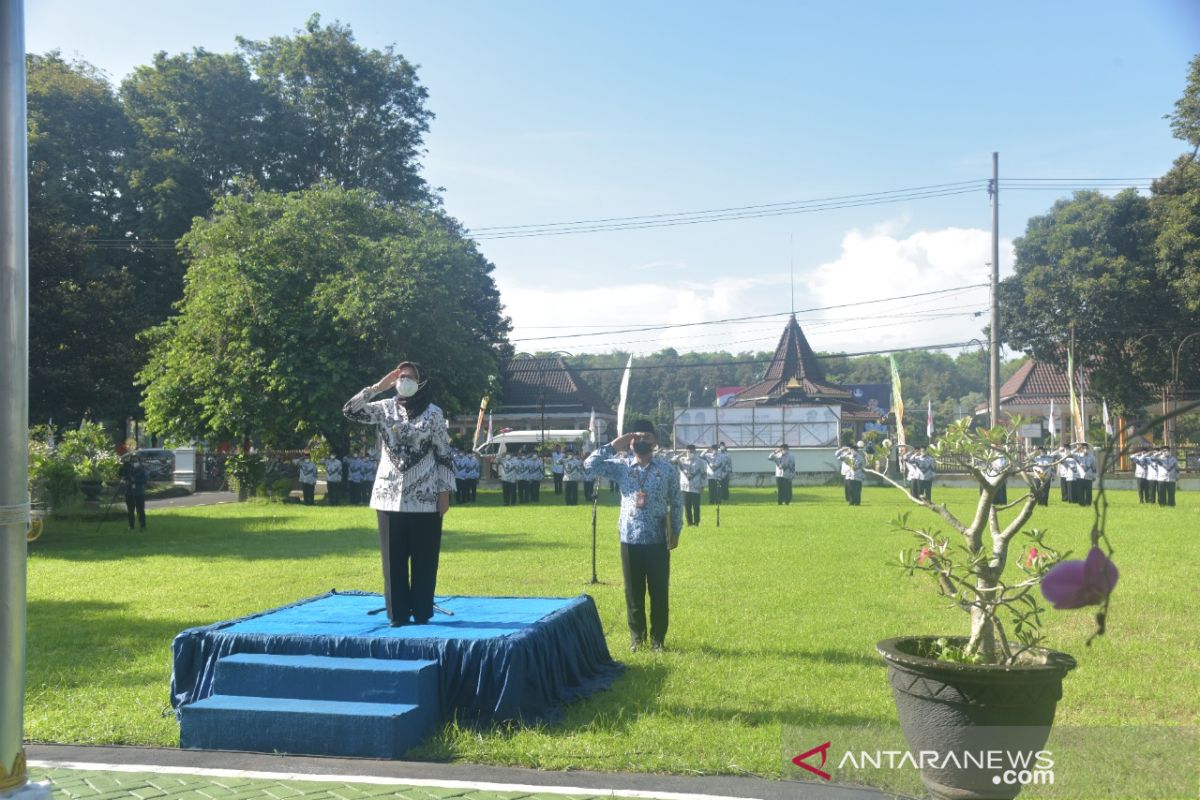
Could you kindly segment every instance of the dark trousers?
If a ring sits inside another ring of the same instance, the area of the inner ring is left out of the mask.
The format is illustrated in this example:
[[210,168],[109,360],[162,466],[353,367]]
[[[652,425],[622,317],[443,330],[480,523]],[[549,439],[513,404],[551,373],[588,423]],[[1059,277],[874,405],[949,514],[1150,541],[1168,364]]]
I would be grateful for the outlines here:
[[731,476],[726,476],[721,481],[722,502],[730,500],[730,486]]
[[1042,478],[1035,478],[1034,490],[1036,499],[1038,504],[1044,506],[1048,506],[1048,499],[1051,487],[1052,480],[1049,476]]
[[338,482],[327,482],[326,503],[331,506],[339,506],[341,484]]
[[562,484],[565,488],[565,504],[573,506],[578,505],[579,499],[579,481],[566,481]]
[[455,486],[454,497],[455,503],[460,504],[460,505],[466,502],[466,479],[455,477]]
[[477,498],[477,489],[479,481],[479,478],[474,477],[466,479],[467,491],[466,498],[467,502],[475,502]]
[[792,497],[792,482],[790,478],[776,477],[777,497],[777,504],[790,504]]
[[540,480],[532,480],[529,487],[530,497],[530,502],[536,503],[540,502]]
[[861,505],[862,480],[846,479],[844,485],[844,493],[847,504],[856,506]]
[[999,485],[996,491],[993,499],[996,506],[1008,504],[1007,485],[1006,481],[1002,481]]
[[932,503],[932,491],[933,479],[925,480],[924,478],[921,482],[921,496],[928,502]]
[[305,483],[301,483],[302,494],[303,498],[303,503],[310,506],[314,504],[315,484]]
[[682,494],[686,517],[686,521],[688,525],[699,525],[701,517],[701,492],[683,492]]
[[1146,503],[1148,495],[1148,482],[1146,478],[1137,478],[1137,484],[1139,503]]
[[1074,492],[1072,485],[1074,481],[1060,478],[1061,499],[1063,503],[1069,503],[1073,502]]
[[595,489],[595,480],[586,480],[583,482],[584,486],[584,492],[585,500],[589,502],[593,500]]
[[556,495],[562,493],[564,477],[562,473],[554,472],[552,475],[554,487],[554,492]]
[[368,483],[360,481],[353,481],[351,484],[352,504],[365,504],[369,499],[369,492],[367,488]]
[[125,503],[127,511],[129,529],[134,530],[135,514],[142,530],[146,527],[145,504],[145,495],[139,495],[125,494]]
[[530,500],[530,487],[531,481],[522,479],[517,481],[517,503],[528,503]]
[[722,491],[721,482],[716,479],[709,479],[708,483],[709,491],[710,504],[719,504],[723,496]]
[[1175,500],[1176,482],[1172,481],[1161,481],[1157,483],[1157,503],[1161,506],[1175,506]]
[[1084,506],[1090,506],[1092,502],[1092,487],[1093,481],[1089,479],[1073,480],[1074,501],[1079,505]]
[[633,638],[643,640],[647,634],[646,597],[648,590],[650,601],[650,621],[649,634],[652,641],[663,643],[668,628],[669,616],[669,588],[670,554],[665,544],[631,544],[621,543],[621,556],[626,598],[628,625]]
[[442,530],[442,518],[437,512],[403,512],[377,511],[387,613],[390,622],[395,625],[405,624],[411,617],[418,625],[427,622],[432,616]]
[[518,487],[517,482],[509,481],[501,481],[503,505],[510,506],[517,504],[517,495]]

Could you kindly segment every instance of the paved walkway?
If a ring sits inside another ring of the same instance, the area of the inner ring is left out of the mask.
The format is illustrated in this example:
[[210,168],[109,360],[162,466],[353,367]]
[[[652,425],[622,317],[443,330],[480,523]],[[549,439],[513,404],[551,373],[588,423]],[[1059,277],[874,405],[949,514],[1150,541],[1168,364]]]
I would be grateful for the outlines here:
[[147,509],[160,508],[187,507],[237,502],[237,494],[229,491],[214,491],[212,492],[198,492],[187,496],[147,500],[146,505]]
[[55,797],[105,800],[134,797],[140,800],[292,800],[355,800],[368,797],[414,800],[597,800],[604,798],[658,798],[668,800],[880,800],[887,796],[874,791],[828,785],[722,776],[702,777],[590,772],[554,772],[474,765],[325,758],[148,748],[31,745],[26,748],[31,780],[51,782]]

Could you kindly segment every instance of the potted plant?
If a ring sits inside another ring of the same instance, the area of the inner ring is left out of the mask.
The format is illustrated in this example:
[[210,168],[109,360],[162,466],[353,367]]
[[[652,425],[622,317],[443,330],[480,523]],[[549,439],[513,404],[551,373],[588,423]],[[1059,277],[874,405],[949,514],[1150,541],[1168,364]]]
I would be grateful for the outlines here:
[[[1065,676],[1076,664],[1071,656],[1041,647],[1042,592],[1058,609],[1103,601],[1116,583],[1116,567],[1095,546],[1085,562],[1069,561],[1046,541],[1045,531],[1027,527],[1038,501],[1033,487],[1058,463],[1051,457],[1032,458],[1020,455],[1015,446],[1020,419],[1007,426],[973,429],[966,418],[951,425],[943,438],[929,450],[937,458],[957,457],[963,461],[980,490],[971,519],[961,519],[947,507],[910,495],[907,489],[881,470],[866,470],[899,489],[951,531],[915,523],[907,512],[892,522],[894,528],[914,536],[914,545],[900,553],[900,566],[909,574],[930,576],[939,593],[970,620],[966,635],[934,635],[894,638],[880,642],[876,647],[886,662],[901,727],[912,751],[962,752],[968,749],[1038,751],[1046,744]],[[936,798],[1012,798],[1021,788],[997,783],[994,769],[956,766],[958,760],[948,759],[922,769],[922,781]],[[1006,483],[1021,480],[1030,488],[1011,502],[1004,501]],[[1002,523],[1000,513],[1014,509],[1016,514]]]

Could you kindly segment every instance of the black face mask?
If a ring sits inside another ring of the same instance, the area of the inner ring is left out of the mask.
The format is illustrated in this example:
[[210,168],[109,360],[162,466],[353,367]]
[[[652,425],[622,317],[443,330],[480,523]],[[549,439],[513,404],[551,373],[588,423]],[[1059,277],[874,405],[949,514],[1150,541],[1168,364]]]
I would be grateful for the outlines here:
[[635,453],[642,456],[652,454],[654,447],[652,443],[645,441],[638,441],[633,444],[633,449]]

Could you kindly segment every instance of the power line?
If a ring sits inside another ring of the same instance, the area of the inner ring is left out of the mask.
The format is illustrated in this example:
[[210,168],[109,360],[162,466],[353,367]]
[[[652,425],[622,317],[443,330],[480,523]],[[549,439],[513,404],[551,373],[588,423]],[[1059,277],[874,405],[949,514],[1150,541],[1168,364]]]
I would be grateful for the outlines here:
[[[633,333],[720,324],[784,316],[790,316],[791,312],[776,312],[772,313],[706,321],[634,327],[607,331],[520,338],[509,340],[513,342],[524,342],[581,338],[600,335],[623,333]],[[803,309],[797,310],[797,314],[876,304],[956,292],[966,289],[978,288],[989,284],[981,283],[906,295]]]

